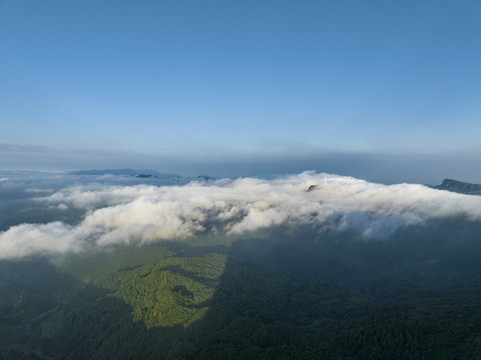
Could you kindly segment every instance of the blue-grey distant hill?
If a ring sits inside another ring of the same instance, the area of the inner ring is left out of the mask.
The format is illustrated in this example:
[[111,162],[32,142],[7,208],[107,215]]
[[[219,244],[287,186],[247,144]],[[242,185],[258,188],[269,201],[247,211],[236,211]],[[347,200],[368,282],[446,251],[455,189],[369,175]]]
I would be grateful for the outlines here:
[[71,171],[67,172],[72,175],[97,175],[95,176],[108,175],[133,176],[142,178],[155,177],[181,177],[176,174],[164,173],[160,173],[154,170],[148,169],[141,169],[137,170],[126,168],[124,169],[98,169],[100,170],[95,169],[85,170]]
[[434,186],[433,188],[441,190],[445,190],[453,192],[471,195],[481,195],[481,185],[464,182],[459,181],[451,179],[444,179],[441,185]]

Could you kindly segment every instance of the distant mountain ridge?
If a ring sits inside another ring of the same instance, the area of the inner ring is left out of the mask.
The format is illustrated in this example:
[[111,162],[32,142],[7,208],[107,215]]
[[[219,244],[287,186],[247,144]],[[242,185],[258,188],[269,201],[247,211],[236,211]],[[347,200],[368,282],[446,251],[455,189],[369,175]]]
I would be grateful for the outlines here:
[[433,188],[440,190],[445,190],[458,193],[472,195],[481,195],[481,185],[464,182],[459,181],[451,179],[444,179],[441,185],[434,186]]
[[94,169],[73,171],[69,171],[68,174],[75,175],[94,175],[98,176],[105,175],[115,175],[134,176],[143,178],[152,177],[181,177],[176,174],[170,174],[160,173],[154,170],[148,169],[141,169],[137,170],[126,168],[123,169]]

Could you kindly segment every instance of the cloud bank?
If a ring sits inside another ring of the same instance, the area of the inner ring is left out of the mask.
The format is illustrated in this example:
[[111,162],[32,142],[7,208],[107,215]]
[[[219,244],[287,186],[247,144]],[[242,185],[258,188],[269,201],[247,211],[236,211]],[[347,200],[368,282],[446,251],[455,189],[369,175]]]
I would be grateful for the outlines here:
[[54,221],[43,224],[24,223],[12,226],[0,234],[0,258],[11,259],[37,254],[51,255],[100,249],[117,244],[149,243],[164,240],[180,240],[193,237],[197,234],[216,231],[220,226],[228,235],[243,234],[277,225],[311,225],[317,227],[329,226],[339,231],[357,231],[362,238],[386,238],[400,226],[421,224],[430,219],[460,216],[470,220],[481,220],[481,197],[469,196],[441,191],[414,184],[381,185],[350,177],[306,172],[269,180],[254,178],[224,179],[209,181],[193,181],[184,185],[159,186],[139,184],[125,186],[95,183],[86,183],[63,188],[58,191],[34,199],[39,208],[54,208],[58,211],[83,210],[83,217],[75,226],[59,221]]

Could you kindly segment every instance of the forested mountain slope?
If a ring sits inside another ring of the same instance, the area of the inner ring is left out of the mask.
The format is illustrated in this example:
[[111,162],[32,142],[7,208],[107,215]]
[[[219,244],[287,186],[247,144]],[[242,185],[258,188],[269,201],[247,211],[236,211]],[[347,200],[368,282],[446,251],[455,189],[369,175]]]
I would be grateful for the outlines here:
[[434,224],[397,231],[389,241],[354,241],[348,233],[343,236],[327,233],[317,236],[307,229],[273,231],[269,237],[240,239],[231,246],[196,246],[186,243],[123,247],[93,254],[69,255],[52,263],[42,258],[19,261],[1,261],[1,359],[254,359],[308,359],[315,358],[338,359],[475,359],[481,357],[481,285],[479,224],[458,219],[456,223]]

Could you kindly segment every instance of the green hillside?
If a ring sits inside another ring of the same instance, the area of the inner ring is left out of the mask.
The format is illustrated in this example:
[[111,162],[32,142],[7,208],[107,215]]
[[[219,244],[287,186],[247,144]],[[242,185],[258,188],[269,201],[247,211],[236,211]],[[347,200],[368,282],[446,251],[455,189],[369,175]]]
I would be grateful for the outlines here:
[[434,224],[400,231],[387,242],[354,242],[348,235],[335,237],[326,233],[323,238],[313,241],[306,229],[282,234],[277,232],[268,237],[239,240],[230,247],[193,246],[177,244],[123,247],[93,254],[72,255],[55,261],[56,266],[44,259],[1,262],[0,283],[0,359],[314,359],[481,359],[481,285],[479,224],[459,221],[451,224]]

